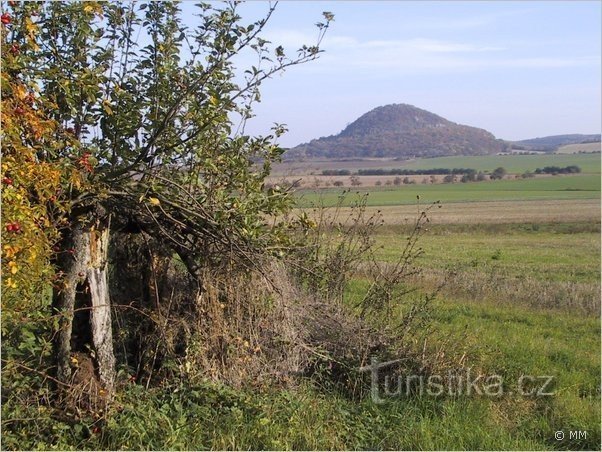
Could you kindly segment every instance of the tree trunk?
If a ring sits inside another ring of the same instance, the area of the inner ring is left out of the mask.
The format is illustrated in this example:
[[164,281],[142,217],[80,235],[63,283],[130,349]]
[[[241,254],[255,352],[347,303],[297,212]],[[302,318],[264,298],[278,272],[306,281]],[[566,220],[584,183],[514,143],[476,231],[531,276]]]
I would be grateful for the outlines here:
[[63,277],[62,287],[54,293],[54,309],[59,315],[59,327],[54,339],[54,348],[57,370],[57,379],[66,384],[72,384],[72,353],[88,353],[93,360],[96,375],[109,398],[114,388],[115,370],[108,277],[109,217],[91,225],[76,221],[72,229],[63,240],[62,252],[57,262]]

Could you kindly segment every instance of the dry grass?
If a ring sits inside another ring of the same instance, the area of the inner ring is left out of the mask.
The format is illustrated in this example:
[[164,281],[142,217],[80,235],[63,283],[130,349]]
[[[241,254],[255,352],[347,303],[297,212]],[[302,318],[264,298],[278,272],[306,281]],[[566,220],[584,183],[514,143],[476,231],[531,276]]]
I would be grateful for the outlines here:
[[594,152],[601,152],[601,142],[593,143],[572,144],[559,147],[556,153],[559,154],[575,154],[581,152],[585,152],[589,153]]
[[443,285],[442,295],[449,297],[480,303],[485,302],[492,302],[498,304],[506,304],[521,305],[539,309],[556,309],[574,314],[597,315],[600,310],[600,283],[594,283],[563,281],[542,281],[532,277],[511,277],[501,274],[494,268],[482,270],[447,272],[443,270],[430,268],[416,278],[415,283],[423,287],[438,287]]
[[297,162],[283,162],[274,165],[272,175],[277,177],[288,176],[310,175],[311,173],[319,174],[324,170],[331,170],[346,169],[353,172],[359,169],[380,168],[397,168],[402,167],[408,163],[414,161],[414,159],[406,160],[399,160],[383,158],[379,159],[361,159],[345,161],[328,159]]
[[[600,199],[586,199],[584,200],[556,200],[534,201],[502,201],[480,202],[452,203],[444,204],[442,208],[431,211],[430,218],[433,224],[493,224],[528,223],[583,222],[599,223],[601,214]],[[367,207],[367,215],[380,211],[385,225],[411,225],[424,206],[412,205],[399,205],[393,206]],[[341,208],[341,214],[346,215],[349,208]]]

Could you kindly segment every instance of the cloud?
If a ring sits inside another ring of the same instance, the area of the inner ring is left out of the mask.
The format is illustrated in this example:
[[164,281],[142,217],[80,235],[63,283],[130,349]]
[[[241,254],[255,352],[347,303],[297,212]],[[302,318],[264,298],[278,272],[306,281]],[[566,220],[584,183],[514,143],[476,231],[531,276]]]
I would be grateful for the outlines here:
[[479,46],[472,44],[447,41],[429,39],[425,38],[414,38],[405,40],[382,40],[368,41],[358,46],[369,48],[378,48],[390,51],[404,51],[443,53],[454,53],[477,52],[505,50],[503,47],[487,46]]
[[[514,42],[511,48],[471,42],[417,38],[398,40],[371,40],[361,41],[351,36],[327,36],[323,47],[327,50],[320,61],[303,69],[313,73],[344,73],[350,70],[371,72],[380,71],[384,74],[398,75],[403,74],[472,72],[495,69],[545,69],[600,66],[600,57],[596,55],[566,56],[558,57],[554,56],[524,55],[526,47]],[[301,39],[308,37],[289,32],[278,35],[298,47]],[[281,42],[274,38],[274,42]]]

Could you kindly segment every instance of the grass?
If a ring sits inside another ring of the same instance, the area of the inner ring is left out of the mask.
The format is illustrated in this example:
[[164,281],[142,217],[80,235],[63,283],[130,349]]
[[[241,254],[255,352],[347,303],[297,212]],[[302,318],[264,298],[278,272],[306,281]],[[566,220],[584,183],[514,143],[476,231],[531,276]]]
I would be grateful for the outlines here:
[[[535,308],[554,309],[579,315],[598,315],[600,308],[600,248],[599,225],[588,223],[560,223],[529,224],[434,225],[420,243],[424,253],[416,263],[423,273],[412,282],[425,290],[431,290],[443,283],[442,296],[477,302],[485,301],[498,304],[524,306]],[[376,238],[378,260],[392,263],[404,245],[408,227],[398,226],[388,226]]]
[[[424,250],[424,256],[419,259],[419,265],[426,268],[446,268],[452,265],[458,268],[476,268],[485,269],[495,267],[500,273],[510,277],[530,277],[541,280],[552,281],[599,282],[600,243],[599,232],[572,232],[569,227],[567,233],[562,233],[562,227],[558,227],[552,232],[543,231],[538,227],[530,229],[515,225],[509,225],[504,229],[473,228],[465,232],[458,232],[453,229],[443,227],[437,228],[423,238],[421,245]],[[381,246],[377,256],[384,261],[393,261],[401,248],[405,243],[405,235],[400,230],[390,229],[386,232],[377,236],[377,244]]]
[[[599,199],[581,200],[508,201],[495,201],[452,203],[443,204],[440,208],[431,209],[428,216],[432,219],[431,228],[438,228],[443,226],[449,229],[453,224],[456,230],[463,229],[469,232],[486,226],[488,230],[496,230],[505,231],[508,225],[514,225],[520,228],[534,230],[545,224],[566,225],[575,224],[582,230],[597,233],[600,229],[600,220],[601,208]],[[425,203],[418,204],[414,203],[405,205],[371,206],[366,208],[366,214],[371,215],[378,215],[384,222],[387,228],[413,224],[419,212],[425,208]],[[341,215],[346,215],[351,212],[351,208],[343,206],[340,210]],[[309,210],[308,214],[312,214],[313,210]]]
[[[431,203],[439,200],[444,203],[459,202],[498,201],[555,200],[600,199],[600,176],[594,175],[576,175],[526,179],[493,181],[489,182],[402,186],[393,188],[370,188],[367,202],[369,206],[386,206],[416,204],[418,195],[422,203]],[[298,192],[299,200],[297,204],[301,207],[307,207],[321,201],[325,206],[335,205],[343,190],[331,190],[315,191],[305,190]],[[352,205],[353,199],[349,196],[344,205]]]
[[[447,337],[464,337],[463,342],[456,344],[458,349],[468,351],[469,364],[502,377],[506,388],[515,388],[520,375],[552,375],[555,395],[547,397],[527,397],[509,394],[498,397],[399,397],[379,406],[368,400],[356,402],[333,393],[325,393],[309,384],[302,384],[296,389],[235,390],[210,383],[193,386],[184,383],[178,388],[145,390],[137,385],[132,385],[122,393],[117,410],[94,434],[92,425],[82,421],[76,428],[55,421],[53,434],[17,444],[23,449],[207,450],[358,450],[362,449],[461,450],[524,450],[579,449],[600,450],[600,410],[598,389],[600,385],[599,320],[530,310],[519,307],[468,304],[455,299],[439,302],[433,312],[433,326]],[[587,437],[577,440],[568,438],[568,430],[587,431]],[[558,429],[567,432],[567,439],[558,442],[553,435]],[[353,290],[362,291],[361,284],[356,284]]]
[[389,159],[360,159],[349,161],[326,160],[298,162],[286,162],[275,165],[273,176],[320,174],[324,169],[345,169],[355,172],[359,169],[394,168],[419,169],[446,168],[471,168],[485,172],[491,172],[498,167],[504,167],[510,173],[519,174],[548,166],[559,166],[564,167],[572,165],[578,165],[584,173],[601,174],[601,159],[600,154],[567,154],[519,155],[515,154],[500,156],[460,156],[429,158],[401,161]]
[[600,154],[577,154],[571,155],[563,154],[541,154],[539,155],[463,156],[429,158],[431,159],[420,159],[403,164],[403,168],[414,169],[445,168],[471,168],[481,171],[492,171],[498,167],[503,167],[510,173],[515,173],[519,174],[548,166],[556,166],[565,167],[571,165],[578,165],[584,173],[600,174],[601,168],[601,159]]

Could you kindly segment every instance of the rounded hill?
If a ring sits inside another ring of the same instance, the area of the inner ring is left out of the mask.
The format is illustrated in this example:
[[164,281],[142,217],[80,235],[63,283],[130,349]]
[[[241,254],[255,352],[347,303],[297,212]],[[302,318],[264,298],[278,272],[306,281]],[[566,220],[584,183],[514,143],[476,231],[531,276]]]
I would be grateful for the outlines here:
[[366,113],[350,124],[338,135],[320,138],[298,146],[288,151],[287,158],[350,158],[387,157],[400,158],[459,155],[482,155],[493,154],[504,151],[508,148],[508,144],[502,140],[496,139],[494,135],[483,129],[457,124],[428,111],[406,104],[393,104],[376,108]]

